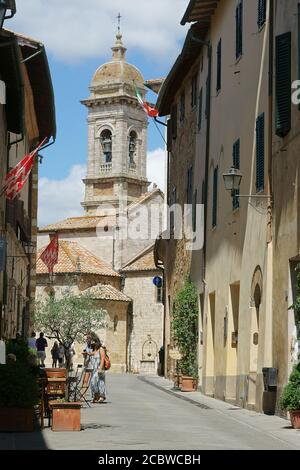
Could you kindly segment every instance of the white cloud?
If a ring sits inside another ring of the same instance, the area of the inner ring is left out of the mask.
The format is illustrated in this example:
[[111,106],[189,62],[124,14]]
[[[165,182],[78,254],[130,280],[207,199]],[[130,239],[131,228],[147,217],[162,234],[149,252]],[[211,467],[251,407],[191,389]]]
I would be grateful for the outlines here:
[[13,20],[7,21],[6,27],[14,29],[23,34],[31,36],[44,42],[48,51],[52,52],[55,57],[67,62],[76,62],[84,59],[102,57],[107,55],[113,42],[117,24],[116,16],[120,10],[122,17],[121,27],[126,47],[143,53],[161,60],[172,57],[178,52],[178,41],[184,37],[186,29],[179,24],[188,4],[187,0],[86,0],[26,0],[17,0],[17,13]]
[[[79,216],[83,214],[83,210],[80,204],[84,199],[84,185],[82,181],[86,173],[86,167],[83,165],[74,165],[65,179],[59,180],[44,178],[40,178],[39,183],[39,203],[38,224],[40,227],[71,217]],[[148,153],[147,162],[147,172],[148,178],[152,183],[156,183],[163,191],[165,187],[165,175],[166,155],[163,149],[159,148]]]
[[165,191],[165,178],[166,158],[167,158],[165,149],[159,148],[149,152],[147,158],[147,174],[148,180],[152,182],[152,183],[156,183],[161,190]]
[[66,218],[82,215],[83,211],[80,204],[84,198],[84,184],[81,182],[86,173],[86,167],[82,165],[74,165],[70,170],[69,174],[65,179],[59,180],[44,178],[40,178],[39,183],[39,196],[38,225],[42,227],[50,223],[53,223]]

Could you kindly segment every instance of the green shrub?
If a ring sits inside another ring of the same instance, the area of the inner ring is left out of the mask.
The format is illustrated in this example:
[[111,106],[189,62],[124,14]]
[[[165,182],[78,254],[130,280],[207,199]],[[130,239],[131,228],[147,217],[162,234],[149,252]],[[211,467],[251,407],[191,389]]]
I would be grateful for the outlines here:
[[174,341],[179,350],[182,355],[182,359],[179,362],[180,370],[182,374],[197,378],[198,374],[197,362],[198,322],[198,299],[196,287],[190,280],[186,280],[183,288],[179,292],[176,297],[174,304],[172,323],[172,329]]
[[22,339],[18,338],[20,339],[11,339],[7,341],[6,346],[6,355],[10,354],[14,354],[18,363],[27,364],[30,353],[29,348],[27,342]]
[[38,403],[38,387],[34,373],[30,368],[17,362],[13,364],[0,365],[0,407],[13,407],[28,408],[32,407]]
[[289,378],[289,382],[284,388],[280,401],[281,408],[288,411],[300,410],[300,375],[299,364],[294,367],[294,368]]

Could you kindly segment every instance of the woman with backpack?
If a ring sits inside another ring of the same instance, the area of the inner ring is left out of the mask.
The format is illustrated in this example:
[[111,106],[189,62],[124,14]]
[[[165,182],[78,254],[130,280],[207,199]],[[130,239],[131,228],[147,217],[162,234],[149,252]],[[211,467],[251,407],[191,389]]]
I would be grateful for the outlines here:
[[90,364],[93,369],[91,381],[91,390],[93,401],[93,403],[103,403],[106,399],[106,397],[105,372],[106,352],[100,341],[96,340],[94,344],[94,351],[88,354],[91,358]]

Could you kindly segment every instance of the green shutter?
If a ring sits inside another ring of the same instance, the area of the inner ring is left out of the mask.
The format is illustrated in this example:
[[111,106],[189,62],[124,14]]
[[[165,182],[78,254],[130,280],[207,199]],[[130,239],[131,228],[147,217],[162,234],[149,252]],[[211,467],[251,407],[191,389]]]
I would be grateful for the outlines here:
[[261,114],[256,121],[256,191],[258,192],[264,190],[265,156],[265,115]]
[[[300,80],[300,3],[298,3],[298,80]],[[298,108],[300,111],[300,102]]]
[[[240,168],[240,139],[238,139],[233,145],[233,166],[234,168],[239,170]],[[239,208],[239,197],[237,197],[239,194],[239,190],[235,190],[233,196],[232,201],[233,205],[233,209],[235,209]]]
[[218,168],[217,166],[214,170],[213,177],[213,195],[212,214],[212,226],[213,228],[216,227],[217,223],[217,213],[218,193]]
[[258,0],[258,21],[257,21],[259,30],[265,23],[266,21],[266,0]]
[[192,204],[192,200],[193,196],[192,192],[193,190],[193,167],[191,166],[187,171],[187,187],[186,191],[187,197],[186,196],[187,204]]
[[236,57],[237,59],[242,55],[243,51],[243,2],[241,1],[236,8]]
[[202,125],[202,117],[203,99],[203,88],[201,88],[198,101],[198,130],[200,130]]
[[197,188],[194,193],[193,202],[192,220],[193,231],[194,233],[196,232],[197,218],[197,210],[196,212],[197,204]]
[[284,137],[288,134],[291,128],[291,32],[286,33],[276,37],[276,136]]
[[210,97],[209,93],[210,95],[209,84],[209,79],[207,76],[206,85],[206,97],[205,110],[205,114],[206,118],[208,117],[209,109]]
[[222,47],[222,41],[220,38],[217,48],[217,80],[216,89],[218,93],[221,89],[221,65]]

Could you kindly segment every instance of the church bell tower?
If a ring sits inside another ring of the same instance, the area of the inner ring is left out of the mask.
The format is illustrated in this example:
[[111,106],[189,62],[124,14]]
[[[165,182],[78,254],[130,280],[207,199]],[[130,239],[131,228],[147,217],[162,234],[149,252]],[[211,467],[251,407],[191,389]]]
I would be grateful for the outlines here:
[[82,102],[88,109],[88,155],[87,174],[84,180],[85,188],[85,199],[82,205],[88,215],[99,215],[103,212],[107,213],[107,205],[113,206],[117,212],[139,198],[146,191],[149,184],[146,175],[147,141],[147,116],[136,97],[136,88],[144,99],[146,93],[143,76],[136,67],[126,62],[126,49],[122,42],[122,36],[119,30],[112,51],[112,57],[111,61],[100,66],[95,73],[90,86],[90,97]]

